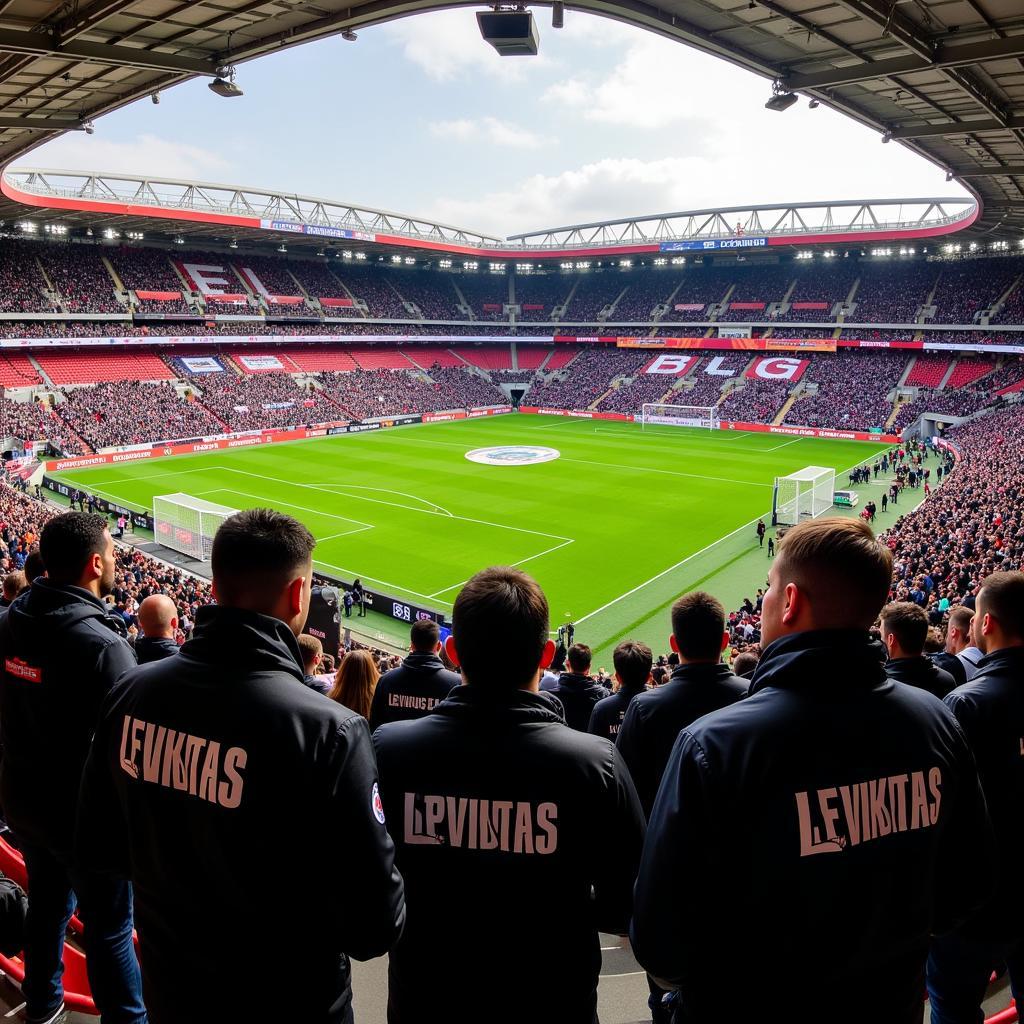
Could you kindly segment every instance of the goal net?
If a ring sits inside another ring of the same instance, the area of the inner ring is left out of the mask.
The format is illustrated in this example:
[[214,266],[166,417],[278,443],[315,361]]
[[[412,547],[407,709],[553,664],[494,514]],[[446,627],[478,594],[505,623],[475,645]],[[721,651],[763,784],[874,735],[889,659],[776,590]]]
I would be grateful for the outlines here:
[[154,537],[160,544],[201,561],[209,561],[214,534],[222,522],[238,510],[206,501],[184,493],[175,493],[153,497]]
[[812,466],[784,476],[776,477],[774,488],[773,511],[773,523],[777,525],[795,525],[807,519],[817,518],[834,505],[835,471],[831,468]]
[[710,407],[648,403],[644,403],[642,407],[641,422],[643,428],[649,425],[660,425],[714,429],[718,428],[719,420],[716,407]]

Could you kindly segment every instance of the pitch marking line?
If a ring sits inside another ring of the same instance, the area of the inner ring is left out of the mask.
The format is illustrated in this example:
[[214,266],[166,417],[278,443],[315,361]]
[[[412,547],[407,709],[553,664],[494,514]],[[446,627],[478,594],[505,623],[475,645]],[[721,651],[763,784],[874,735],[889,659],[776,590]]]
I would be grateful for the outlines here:
[[420,497],[417,495],[390,489],[344,484],[323,484],[323,489],[339,489],[338,493],[343,496],[358,497],[362,496],[348,494],[346,488],[358,491],[370,491],[396,495],[418,501],[448,517],[455,518],[455,514],[436,503]]
[[670,470],[659,469],[651,467],[614,464],[581,459],[576,459],[563,456],[560,461],[583,464],[612,469],[652,473],[738,485],[756,487],[773,487],[773,484],[754,481],[747,481],[734,478],[726,478],[694,474]]
[[[364,522],[347,517],[310,508],[306,506],[280,501],[275,498],[275,503],[307,512],[314,515],[318,515],[354,524],[356,529],[343,532],[334,536],[341,536],[361,532],[375,528],[373,524],[368,524]],[[203,493],[216,493],[231,494],[266,501],[266,496],[245,492],[230,488],[216,488]],[[331,538],[317,538],[322,541]]]
[[772,452],[787,447],[804,439],[803,437],[798,437],[770,448],[760,449],[760,451],[767,452]]
[[[515,562],[511,563],[511,567],[518,567],[561,549],[576,541],[573,540],[566,540],[564,542]],[[439,594],[443,594],[462,586],[469,581],[470,577],[450,586],[437,591],[427,597],[434,600]]]
[[[359,495],[348,495],[354,499],[403,509],[421,514],[437,516],[528,534],[562,542],[571,541],[571,538],[526,528],[497,523],[450,513],[447,514],[426,509]],[[283,484],[289,487],[297,487],[321,491],[337,497],[337,493],[325,486],[288,480],[229,467],[216,467],[224,470],[255,478]]]
[[383,580],[349,568],[319,560],[314,558],[314,565],[318,565],[329,569],[333,569],[342,574],[376,583],[400,595],[404,594],[428,602],[432,601],[448,608],[452,607],[451,602],[433,598],[429,595],[412,590],[389,581]]

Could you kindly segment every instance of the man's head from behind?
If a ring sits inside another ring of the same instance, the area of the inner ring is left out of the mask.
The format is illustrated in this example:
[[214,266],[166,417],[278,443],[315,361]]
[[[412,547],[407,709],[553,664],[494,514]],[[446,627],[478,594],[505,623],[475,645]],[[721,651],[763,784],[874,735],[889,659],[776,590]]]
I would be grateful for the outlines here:
[[151,639],[173,639],[178,626],[178,616],[176,606],[170,598],[162,594],[155,594],[145,598],[139,606],[138,613],[139,624],[144,636]]
[[440,645],[440,633],[438,625],[434,620],[422,619],[414,622],[410,630],[410,651],[417,653],[435,654],[438,650]]
[[253,509],[237,513],[224,521],[218,529],[213,542],[211,557],[214,596],[220,605],[261,613],[282,620],[297,637],[305,624],[309,606],[312,574],[312,554],[316,541],[306,527],[291,517],[270,509]]
[[297,640],[303,662],[303,670],[306,675],[314,675],[321,665],[323,657],[323,647],[321,641],[312,635],[303,633],[298,636]]
[[928,619],[924,609],[912,602],[895,602],[885,606],[881,613],[881,635],[890,659],[920,657],[923,653],[928,631]]
[[9,573],[4,577],[2,591],[4,600],[11,602],[23,591],[29,586],[28,580],[25,573],[19,569]]
[[973,610],[965,606],[961,605],[951,609],[948,620],[945,650],[951,654],[958,654],[970,645],[970,628],[974,614]]
[[67,512],[48,521],[40,534],[40,554],[48,579],[58,586],[77,586],[90,591],[97,597],[103,597],[111,593],[114,585],[115,571],[114,544],[103,517],[81,512]]
[[634,641],[624,641],[617,646],[613,653],[613,661],[615,669],[615,675],[621,687],[627,690],[642,690],[650,679],[653,660],[652,651],[647,645]]
[[550,665],[554,652],[554,644],[549,637],[549,609],[545,595],[533,579],[518,569],[507,567],[485,569],[469,580],[460,592],[453,606],[451,635],[446,642],[445,649],[452,662],[460,667],[466,683],[494,690],[537,689],[541,669]]
[[783,636],[810,630],[835,629],[869,630],[889,594],[892,572],[891,552],[876,540],[869,526],[861,519],[826,518],[800,524],[787,532],[769,574],[769,586],[762,608],[762,643],[766,645]]
[[1024,571],[996,572],[985,579],[977,596],[973,632],[976,646],[986,655],[1008,648],[1024,646]]
[[592,662],[592,649],[586,644],[578,643],[571,646],[567,653],[567,661],[569,669],[572,673],[583,675],[589,674]]
[[672,633],[670,640],[671,649],[678,654],[682,663],[718,663],[730,636],[725,628],[725,612],[721,602],[707,592],[695,591],[684,595],[675,602],[671,610]]

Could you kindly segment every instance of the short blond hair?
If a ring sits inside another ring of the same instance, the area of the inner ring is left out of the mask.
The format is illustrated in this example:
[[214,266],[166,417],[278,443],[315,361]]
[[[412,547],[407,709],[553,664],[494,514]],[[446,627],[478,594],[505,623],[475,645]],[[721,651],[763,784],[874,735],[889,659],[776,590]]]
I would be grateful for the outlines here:
[[871,628],[887,599],[892,582],[892,553],[879,542],[866,522],[858,518],[829,517],[800,524],[787,531],[779,546],[775,567],[782,583],[795,582],[808,598],[817,628]]

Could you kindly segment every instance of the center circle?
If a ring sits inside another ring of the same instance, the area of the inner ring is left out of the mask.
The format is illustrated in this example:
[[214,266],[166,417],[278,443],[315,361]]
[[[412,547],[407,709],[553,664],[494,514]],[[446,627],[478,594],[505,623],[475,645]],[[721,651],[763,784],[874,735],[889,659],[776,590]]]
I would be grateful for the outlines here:
[[560,452],[555,448],[527,445],[512,445],[480,448],[469,451],[464,455],[468,460],[485,465],[506,466],[517,466],[534,464],[552,461],[560,457]]

